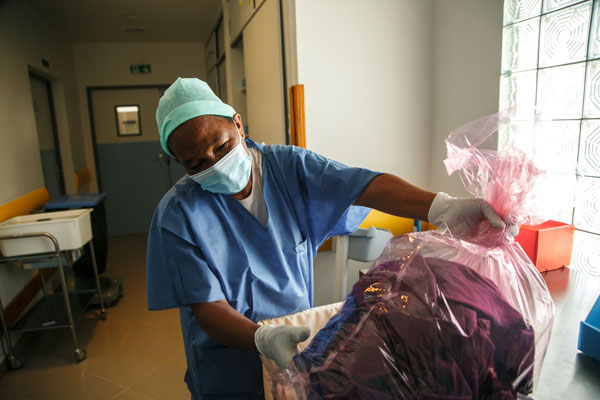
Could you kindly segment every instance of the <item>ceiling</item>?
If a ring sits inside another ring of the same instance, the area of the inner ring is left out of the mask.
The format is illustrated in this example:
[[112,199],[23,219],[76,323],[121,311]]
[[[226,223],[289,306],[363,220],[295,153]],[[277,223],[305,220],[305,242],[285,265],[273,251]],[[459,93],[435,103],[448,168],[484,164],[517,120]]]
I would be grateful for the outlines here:
[[170,0],[166,1],[156,0],[28,0],[31,6],[49,19],[53,25],[65,32],[74,43],[103,42],[135,43],[144,42],[204,42],[214,28],[221,12],[221,0]]

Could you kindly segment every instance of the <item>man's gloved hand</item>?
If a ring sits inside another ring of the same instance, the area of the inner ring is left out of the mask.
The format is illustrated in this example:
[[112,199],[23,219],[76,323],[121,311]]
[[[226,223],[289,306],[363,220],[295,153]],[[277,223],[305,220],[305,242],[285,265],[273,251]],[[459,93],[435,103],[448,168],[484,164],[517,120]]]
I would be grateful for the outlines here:
[[265,325],[258,328],[255,334],[255,343],[258,350],[262,355],[270,359],[274,360],[281,369],[286,369],[293,356],[298,353],[297,344],[306,340],[310,335],[310,329],[307,327],[280,326],[276,327],[269,325]]
[[[451,230],[458,227],[464,228],[464,232],[461,228],[460,233],[468,234],[474,229],[477,224],[486,219],[490,222],[491,226],[497,229],[504,229],[506,224],[486,200],[478,198],[456,198],[440,191],[434,199],[429,210],[428,215],[429,222],[435,225],[439,226],[445,222]],[[508,231],[515,236],[518,232],[518,226],[511,226]]]

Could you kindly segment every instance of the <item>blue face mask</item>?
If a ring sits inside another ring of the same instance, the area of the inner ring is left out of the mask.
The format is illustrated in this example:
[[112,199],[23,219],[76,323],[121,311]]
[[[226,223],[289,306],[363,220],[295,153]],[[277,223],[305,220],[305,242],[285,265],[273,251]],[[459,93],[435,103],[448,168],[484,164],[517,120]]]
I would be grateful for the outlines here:
[[251,173],[251,158],[246,152],[242,144],[242,139],[240,133],[240,141],[234,148],[215,164],[209,168],[196,174],[189,176],[196,182],[201,185],[203,189],[213,193],[228,194],[235,194],[241,192],[247,184]]

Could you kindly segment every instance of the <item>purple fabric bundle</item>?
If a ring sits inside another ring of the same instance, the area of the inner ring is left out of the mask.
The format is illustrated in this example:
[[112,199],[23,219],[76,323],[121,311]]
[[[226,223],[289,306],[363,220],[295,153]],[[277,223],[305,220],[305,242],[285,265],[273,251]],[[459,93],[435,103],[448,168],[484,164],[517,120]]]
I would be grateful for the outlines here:
[[525,323],[521,314],[509,305],[494,283],[464,265],[436,258],[426,258],[417,255],[380,264],[375,267],[354,286],[343,307],[316,336],[311,344],[293,360],[292,375],[302,378],[305,394],[307,398],[372,399],[479,399],[514,399],[517,392],[528,393],[532,387],[535,342],[533,330]]

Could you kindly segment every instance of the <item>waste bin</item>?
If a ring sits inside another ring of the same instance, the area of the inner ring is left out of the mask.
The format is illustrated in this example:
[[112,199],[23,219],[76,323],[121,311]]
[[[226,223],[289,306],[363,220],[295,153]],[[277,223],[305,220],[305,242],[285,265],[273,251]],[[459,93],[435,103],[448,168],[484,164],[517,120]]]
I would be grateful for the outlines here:
[[[72,209],[93,208],[91,215],[90,214],[93,239],[92,240],[96,257],[97,266],[99,275],[105,271],[107,259],[108,241],[106,214],[104,204],[106,197],[106,193],[96,193],[93,194],[62,195],[50,201],[45,204],[45,209],[49,211],[59,211]],[[90,252],[86,250],[82,257],[74,263],[73,268],[78,275],[86,277],[94,277],[93,266]]]
[[[106,194],[102,193],[89,194],[62,195],[46,203],[44,208],[49,211],[55,211],[86,208],[93,208],[91,215],[92,241],[96,258],[96,263],[99,275],[105,271],[107,266],[108,234],[105,206]],[[78,291],[90,290],[95,287],[92,256],[90,251],[86,247],[81,257],[73,263],[73,269],[76,275],[67,283]],[[122,295],[122,280],[118,277],[100,277],[100,284],[105,307],[112,307]],[[90,305],[100,305],[97,295],[90,300]]]

